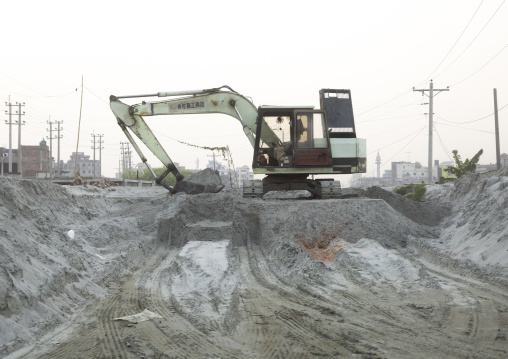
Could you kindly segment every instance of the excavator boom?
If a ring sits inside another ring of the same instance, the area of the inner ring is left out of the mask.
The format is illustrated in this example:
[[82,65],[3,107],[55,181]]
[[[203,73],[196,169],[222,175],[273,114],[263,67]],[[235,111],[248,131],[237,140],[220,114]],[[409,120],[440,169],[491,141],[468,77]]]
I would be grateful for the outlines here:
[[[219,88],[188,91],[160,92],[154,94],[119,96],[110,96],[110,106],[119,124],[140,157],[153,174],[152,170],[148,164],[146,159],[127,129],[136,135],[164,165],[168,169],[162,176],[156,179],[160,185],[167,174],[172,173],[179,180],[184,179],[145,121],[143,117],[149,116],[166,115],[201,114],[221,113],[234,117],[241,123],[244,132],[254,148],[256,130],[257,110],[250,100],[226,86]],[[184,96],[168,100],[153,102],[143,101],[139,104],[131,105],[124,104],[120,99],[128,98],[155,97],[163,97]],[[271,129],[267,127],[260,135],[265,141],[275,146],[280,145],[281,141]],[[223,87],[232,91],[220,91]]]

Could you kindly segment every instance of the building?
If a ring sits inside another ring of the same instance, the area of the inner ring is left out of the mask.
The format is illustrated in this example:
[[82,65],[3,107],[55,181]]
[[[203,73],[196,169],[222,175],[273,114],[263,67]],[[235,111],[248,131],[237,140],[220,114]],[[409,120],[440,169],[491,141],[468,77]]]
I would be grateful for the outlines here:
[[[223,183],[227,183],[231,180],[233,183],[238,183],[238,186],[241,188],[243,185],[243,181],[248,180],[253,180],[255,175],[251,171],[251,167],[245,165],[237,168],[235,172],[232,171],[221,163],[217,161],[209,160],[205,168],[209,168],[218,171]],[[236,185],[234,184],[234,188]]]
[[45,178],[49,177],[51,164],[50,159],[49,148],[43,139],[38,146],[22,146],[22,177],[35,178]]
[[0,147],[1,160],[0,175],[18,175],[25,178],[44,178],[49,176],[50,170],[50,163],[49,148],[46,144],[46,141],[42,140],[38,146],[22,146],[22,152],[21,150],[22,160],[21,165],[19,162],[18,149],[11,149],[12,157],[12,172],[9,174],[9,149],[7,148]]
[[219,172],[219,174],[221,177],[225,176],[229,176],[229,171],[221,162],[214,160],[209,160],[206,166],[206,168],[208,168]]
[[9,150],[8,148],[0,147],[0,150],[2,165],[0,169],[0,172],[2,176],[12,174],[18,174],[18,150],[16,149],[12,149],[11,152],[12,157],[11,166],[11,172],[9,172]]
[[[61,176],[66,177],[74,177],[74,171],[76,167],[76,172],[79,172],[82,177],[101,177],[101,161],[97,160],[90,159],[90,155],[85,155],[84,152],[78,152],[76,157],[76,152],[73,152],[70,156],[70,158],[67,162],[62,164]],[[58,173],[57,168],[54,172]]]
[[[391,170],[385,170],[382,178],[378,177],[364,177],[360,174],[352,175],[350,187],[365,188],[372,186],[397,186],[411,184],[419,184],[428,182],[428,167],[424,167],[418,162],[413,163],[404,161],[391,163]],[[438,160],[435,160],[432,168],[433,176],[433,183],[438,182],[442,172],[445,164],[440,165]]]
[[240,183],[240,184],[244,182],[242,181],[248,180],[252,180],[254,179],[254,175],[251,171],[251,169],[249,166],[245,165],[243,166],[242,166],[237,169],[238,179]]

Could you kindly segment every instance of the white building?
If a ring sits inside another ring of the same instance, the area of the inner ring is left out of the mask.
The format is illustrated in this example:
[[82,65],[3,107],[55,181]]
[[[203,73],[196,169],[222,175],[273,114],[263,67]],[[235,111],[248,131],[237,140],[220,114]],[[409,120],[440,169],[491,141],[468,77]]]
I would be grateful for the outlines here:
[[[254,175],[251,171],[251,167],[245,165],[236,169],[236,177],[234,173],[231,173],[231,180],[234,182],[238,181],[239,186],[242,187],[243,181],[250,180],[254,179]],[[221,163],[216,160],[209,160],[206,167],[218,171],[220,176],[223,180],[223,182],[229,182],[230,176],[230,169]]]
[[76,152],[73,152],[70,156],[70,158],[67,162],[62,164],[62,176],[74,177],[74,169],[76,165],[76,171],[79,172],[82,177],[101,177],[101,161],[97,160],[90,159],[90,155],[85,155],[84,152],[77,152],[77,163],[76,160]]
[[[413,163],[407,162],[392,162],[392,171],[391,169],[392,180],[395,182],[400,182],[400,184],[408,184],[412,183],[416,184],[428,182],[428,167],[424,167],[418,162]],[[439,161],[436,160],[432,169],[433,183],[437,182],[440,176],[438,176]]]
[[245,165],[240,167],[237,169],[238,178],[240,182],[241,183],[246,180],[252,180],[254,179],[254,175],[249,166]]

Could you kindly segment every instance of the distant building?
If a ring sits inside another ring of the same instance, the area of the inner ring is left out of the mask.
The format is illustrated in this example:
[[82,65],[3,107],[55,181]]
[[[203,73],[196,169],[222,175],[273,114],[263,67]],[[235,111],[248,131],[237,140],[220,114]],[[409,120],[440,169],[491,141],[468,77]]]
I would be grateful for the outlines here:
[[22,177],[37,178],[44,178],[49,177],[50,169],[49,147],[47,146],[45,141],[43,139],[39,146],[22,146]]
[[251,167],[246,165],[236,168],[236,174],[227,167],[222,164],[222,163],[217,161],[209,160],[206,168],[214,169],[219,172],[219,174],[223,182],[226,183],[230,181],[230,177],[235,187],[237,182],[239,187],[242,187],[244,180],[250,180],[254,179],[254,175],[251,171]]
[[241,183],[246,180],[252,180],[254,179],[254,175],[249,166],[245,165],[243,166],[242,166],[237,169],[238,177],[238,178],[240,182]]
[[99,177],[101,173],[101,161],[97,160],[90,159],[90,155],[85,155],[84,152],[78,152],[76,157],[76,152],[74,152],[70,155],[70,159],[62,165],[62,176],[67,177],[73,177],[75,166],[76,168],[76,172],[79,172],[82,177]]
[[[49,176],[50,170],[49,148],[43,139],[38,146],[22,146],[22,158],[21,167],[19,162],[18,149],[11,149],[12,159],[12,174],[18,175],[24,178],[43,178]],[[0,167],[0,175],[9,175],[9,149],[7,148],[0,147],[0,158],[1,162]]]
[[[0,147],[0,152],[1,156],[2,166],[0,169],[1,173],[6,176],[9,174],[9,150],[8,148]],[[11,174],[18,174],[18,150],[16,149],[12,149],[11,151],[12,159],[11,164],[12,162],[12,169]]]

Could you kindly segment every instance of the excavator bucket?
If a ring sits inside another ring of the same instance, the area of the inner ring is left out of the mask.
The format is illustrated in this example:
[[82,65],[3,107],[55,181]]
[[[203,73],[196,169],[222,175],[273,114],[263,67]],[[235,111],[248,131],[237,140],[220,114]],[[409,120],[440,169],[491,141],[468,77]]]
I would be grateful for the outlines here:
[[198,172],[193,175],[187,179],[177,182],[174,188],[174,193],[183,192],[189,194],[212,193],[216,193],[221,191],[225,187],[221,180],[218,172],[208,168]]

